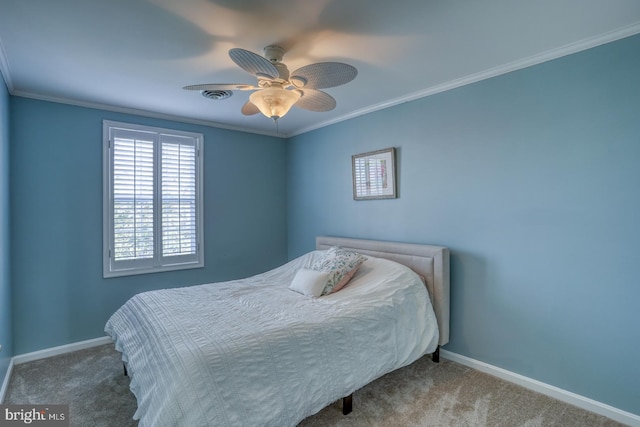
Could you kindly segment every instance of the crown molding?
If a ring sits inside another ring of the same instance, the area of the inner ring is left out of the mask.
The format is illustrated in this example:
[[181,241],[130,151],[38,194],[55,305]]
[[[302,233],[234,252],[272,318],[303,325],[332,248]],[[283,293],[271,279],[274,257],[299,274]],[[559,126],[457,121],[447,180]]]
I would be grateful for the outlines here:
[[197,119],[181,116],[145,110],[102,103],[94,102],[82,101],[61,97],[45,95],[24,91],[14,90],[11,95],[27,98],[76,106],[95,109],[140,116],[151,118],[173,121],[222,129],[283,138],[285,135],[269,132],[264,132],[237,126],[232,126],[212,121]]
[[284,134],[254,130],[238,126],[231,126],[216,122],[132,108],[43,95],[24,91],[16,90],[12,82],[8,61],[0,39],[0,68],[9,92],[11,95],[78,106],[147,117],[168,120],[229,130],[281,138],[289,138],[374,112],[457,88],[514,71],[533,66],[638,34],[640,33],[640,22],[616,30],[568,44],[548,51],[450,81],[380,103],[363,108],[332,119],[328,120]]
[[410,94],[354,111],[334,119],[322,122],[299,130],[287,135],[287,137],[295,136],[337,123],[408,102],[457,88],[508,73],[556,59],[635,35],[640,33],[640,22],[611,32],[574,42],[536,55],[531,56],[496,67],[437,85]]

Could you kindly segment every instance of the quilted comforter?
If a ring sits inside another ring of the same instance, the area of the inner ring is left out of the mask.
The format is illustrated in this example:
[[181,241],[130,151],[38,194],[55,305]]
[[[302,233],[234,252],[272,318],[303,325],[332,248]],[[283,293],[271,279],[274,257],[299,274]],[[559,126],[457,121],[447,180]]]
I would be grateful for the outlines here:
[[314,251],[273,270],[242,280],[147,292],[132,297],[108,320],[105,330],[113,339],[125,362],[131,379],[130,387],[137,399],[138,408],[134,416],[141,426],[294,426],[303,419],[387,373],[404,366],[435,350],[438,342],[437,323],[426,288],[418,276],[408,268],[391,261],[370,257],[342,291],[319,298],[304,296],[288,288],[297,270],[302,267],[309,268],[322,251]]

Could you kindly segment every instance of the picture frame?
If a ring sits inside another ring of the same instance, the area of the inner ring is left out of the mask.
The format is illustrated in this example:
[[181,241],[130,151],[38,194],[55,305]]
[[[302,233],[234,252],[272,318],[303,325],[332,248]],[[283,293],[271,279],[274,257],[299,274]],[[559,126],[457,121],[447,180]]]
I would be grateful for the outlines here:
[[352,157],[352,166],[353,196],[354,200],[364,200],[397,198],[395,163],[395,147],[390,148],[354,155]]

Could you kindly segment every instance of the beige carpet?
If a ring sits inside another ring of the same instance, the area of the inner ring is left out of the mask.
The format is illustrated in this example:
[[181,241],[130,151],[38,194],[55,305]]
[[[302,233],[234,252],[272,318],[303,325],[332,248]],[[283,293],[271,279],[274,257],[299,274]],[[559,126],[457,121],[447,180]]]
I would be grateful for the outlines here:
[[[509,426],[535,427],[550,426],[618,426],[622,425],[604,417],[582,410],[447,360],[436,365],[427,356],[408,366],[385,376],[354,393],[354,410],[347,416],[342,416],[340,400],[300,423],[300,427],[321,426],[392,426]],[[131,419],[136,407],[135,397],[128,391],[128,378],[123,375],[120,356],[111,345],[106,345],[15,366],[4,403],[55,404],[69,404],[71,426],[122,427],[138,425]]]

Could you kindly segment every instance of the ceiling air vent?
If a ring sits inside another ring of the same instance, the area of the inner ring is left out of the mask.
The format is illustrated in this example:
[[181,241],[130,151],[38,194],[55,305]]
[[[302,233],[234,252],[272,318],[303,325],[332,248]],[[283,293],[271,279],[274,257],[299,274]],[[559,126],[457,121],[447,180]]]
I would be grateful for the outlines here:
[[232,91],[224,90],[204,90],[201,92],[204,97],[215,100],[222,100],[228,98],[232,96]]

